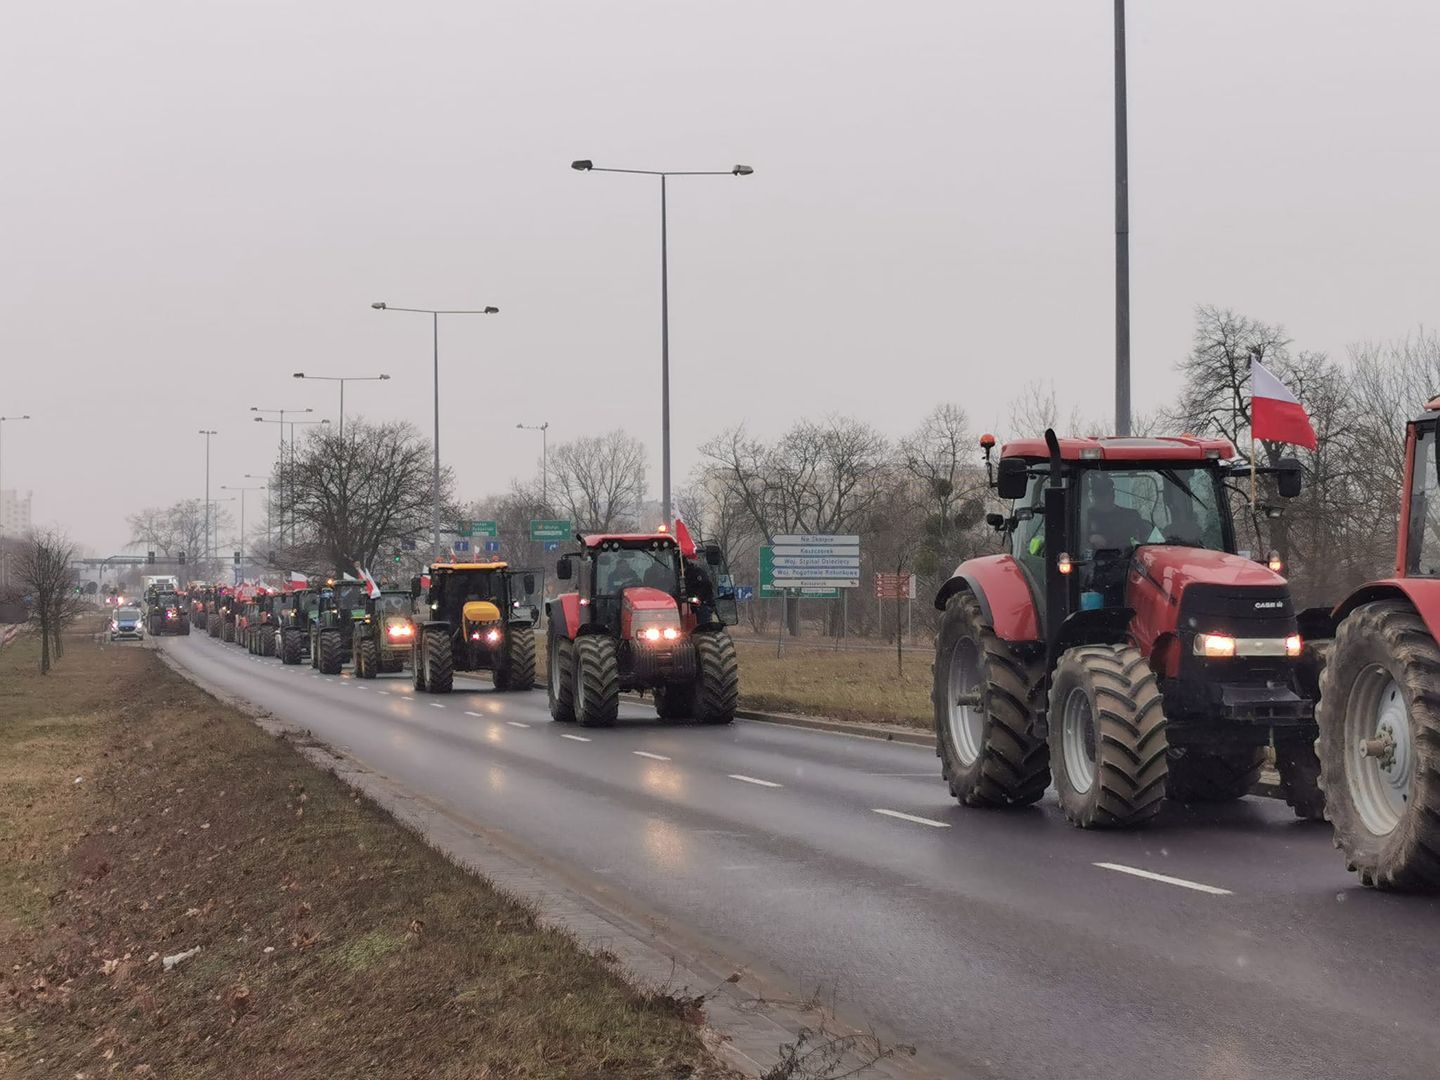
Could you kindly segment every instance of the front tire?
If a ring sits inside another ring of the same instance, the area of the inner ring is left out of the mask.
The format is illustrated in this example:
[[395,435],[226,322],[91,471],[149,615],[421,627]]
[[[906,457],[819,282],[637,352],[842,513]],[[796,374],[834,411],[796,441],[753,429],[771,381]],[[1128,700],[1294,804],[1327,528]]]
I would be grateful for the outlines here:
[[738,704],[739,684],[738,661],[733,640],[725,630],[697,632],[692,637],[696,653],[697,673],[694,695],[694,716],[701,724],[722,725],[733,722]]
[[[943,776],[954,799],[971,808],[1029,805],[1041,798],[1050,783],[1049,748],[1044,740],[1031,735],[1032,714],[1040,708],[1044,665],[1022,658],[986,624],[978,601],[970,592],[962,592],[950,601],[938,634],[932,694],[937,738],[936,753],[941,759]],[[957,699],[979,693],[979,705],[960,704]]]
[[321,674],[332,676],[340,674],[342,666],[343,644],[338,630],[325,630],[319,635],[318,650],[318,669]]
[[425,630],[424,649],[425,681],[424,690],[436,694],[452,692],[454,667],[451,638],[444,628]]
[[1440,649],[1423,621],[1407,604],[1388,601],[1362,605],[1345,618],[1339,628],[1330,660],[1321,675],[1318,720],[1319,785],[1325,795],[1325,816],[1333,824],[1335,843],[1365,885],[1385,889],[1440,888],[1440,698]]
[[494,685],[498,691],[521,690],[528,691],[533,688],[536,668],[536,648],[533,628],[526,626],[507,627],[505,645],[506,653],[505,662],[494,672]]
[[283,664],[292,666],[297,665],[301,662],[302,657],[301,636],[299,631],[286,629],[281,633],[281,658]]
[[356,647],[356,654],[355,667],[357,676],[366,679],[374,679],[378,673],[378,650],[374,639],[368,637],[360,639]]
[[608,727],[614,724],[618,716],[619,692],[619,677],[616,645],[613,639],[602,634],[581,636],[575,643],[573,706],[576,718],[582,727]]
[[1061,808],[1068,820],[1079,828],[1116,828],[1141,825],[1158,813],[1166,790],[1167,744],[1163,706],[1157,680],[1144,657],[1131,646],[1093,645],[1070,649],[1061,657],[1052,682],[1050,709],[1050,752]]
[[557,722],[571,722],[575,721],[573,676],[574,658],[574,642],[550,633],[547,660],[547,698],[552,719]]

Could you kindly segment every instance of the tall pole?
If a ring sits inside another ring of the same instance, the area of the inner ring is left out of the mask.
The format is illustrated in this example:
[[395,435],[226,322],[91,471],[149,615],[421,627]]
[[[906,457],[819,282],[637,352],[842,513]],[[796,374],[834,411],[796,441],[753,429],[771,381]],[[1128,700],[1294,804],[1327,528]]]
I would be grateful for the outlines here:
[[668,238],[666,177],[663,173],[660,177],[661,187],[661,260],[662,281],[661,285],[662,307],[662,519],[668,528],[671,521],[671,464],[670,431],[669,347],[668,328]]
[[432,491],[432,564],[440,557],[440,430],[438,379],[438,312],[432,312],[433,378],[434,412]]
[[1128,199],[1128,143],[1125,20],[1125,0],[1114,0],[1115,200],[1115,258],[1116,270],[1115,317],[1116,323],[1115,420],[1116,434],[1123,436],[1131,435],[1129,240]]
[[340,439],[343,441],[344,409],[344,394],[345,378],[338,379],[340,389],[339,412],[339,421],[338,430]]
[[200,429],[198,433],[205,437],[205,491],[204,514],[204,546],[203,557],[207,569],[212,557],[211,514],[210,479],[210,448],[211,438],[218,431],[206,429]]
[[548,513],[548,421],[543,424],[541,429],[542,437],[542,503]]

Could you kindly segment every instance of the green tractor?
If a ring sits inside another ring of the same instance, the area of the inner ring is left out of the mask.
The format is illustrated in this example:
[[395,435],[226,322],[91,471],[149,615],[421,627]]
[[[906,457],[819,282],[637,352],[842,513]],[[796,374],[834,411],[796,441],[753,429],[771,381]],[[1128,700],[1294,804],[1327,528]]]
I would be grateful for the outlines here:
[[411,592],[407,590],[382,589],[379,596],[364,596],[364,616],[354,620],[352,639],[356,677],[369,679],[383,673],[397,673],[403,670],[416,636],[416,629],[413,617]]
[[326,675],[338,675],[345,664],[352,659],[354,626],[357,620],[363,620],[365,613],[365,586],[359,581],[332,581],[319,591],[319,601],[310,628],[310,665]]
[[310,655],[310,631],[319,603],[319,589],[303,588],[288,592],[276,599],[275,610],[279,636],[278,649],[283,664],[293,666],[299,664]]
[[536,664],[535,628],[540,614],[538,587],[540,571],[511,569],[504,561],[491,563],[439,564],[430,567],[427,586],[423,577],[413,580],[411,596],[425,600],[427,619],[415,629],[413,663],[415,688],[432,693],[448,693],[452,691],[454,671],[491,670],[496,690],[530,690],[534,684]]

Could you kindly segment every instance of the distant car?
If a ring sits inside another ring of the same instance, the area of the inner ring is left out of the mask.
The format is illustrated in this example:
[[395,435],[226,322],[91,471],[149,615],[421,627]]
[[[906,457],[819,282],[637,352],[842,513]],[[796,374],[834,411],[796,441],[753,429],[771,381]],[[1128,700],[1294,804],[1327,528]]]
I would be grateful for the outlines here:
[[130,639],[142,641],[144,637],[142,614],[138,608],[125,607],[117,609],[110,625],[110,641],[114,642],[121,639]]

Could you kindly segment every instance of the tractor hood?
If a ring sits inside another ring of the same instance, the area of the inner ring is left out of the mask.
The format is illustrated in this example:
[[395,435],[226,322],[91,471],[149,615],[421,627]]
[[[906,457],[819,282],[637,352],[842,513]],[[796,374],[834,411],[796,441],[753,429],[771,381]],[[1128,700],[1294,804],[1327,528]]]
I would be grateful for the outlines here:
[[500,617],[499,609],[494,603],[487,601],[472,600],[465,603],[462,610],[462,616],[465,623],[486,623],[499,621]]
[[1200,548],[1155,545],[1138,547],[1134,555],[1135,565],[1171,598],[1178,600],[1188,584],[1195,583],[1232,587],[1239,586],[1285,587],[1288,583],[1285,578],[1254,561],[1234,554]]
[[668,611],[673,612],[678,611],[677,601],[673,596],[663,590],[644,586],[638,586],[624,589],[623,604],[627,612],[637,613],[642,612]]

